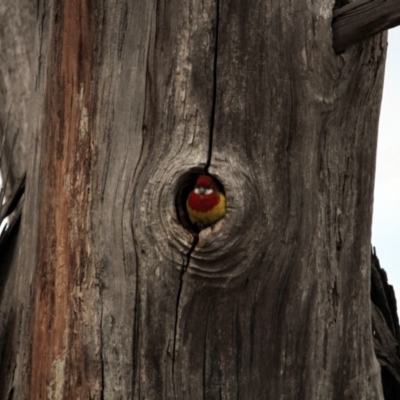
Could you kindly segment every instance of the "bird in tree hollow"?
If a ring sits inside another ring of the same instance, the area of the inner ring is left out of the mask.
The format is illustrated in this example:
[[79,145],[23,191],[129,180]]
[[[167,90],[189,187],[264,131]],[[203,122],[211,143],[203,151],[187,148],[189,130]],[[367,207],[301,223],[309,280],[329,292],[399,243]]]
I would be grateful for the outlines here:
[[188,196],[186,204],[188,214],[191,223],[201,229],[202,229],[215,223],[225,215],[226,211],[226,202],[225,195],[220,192],[214,179],[206,175],[202,175],[197,178],[195,187]]

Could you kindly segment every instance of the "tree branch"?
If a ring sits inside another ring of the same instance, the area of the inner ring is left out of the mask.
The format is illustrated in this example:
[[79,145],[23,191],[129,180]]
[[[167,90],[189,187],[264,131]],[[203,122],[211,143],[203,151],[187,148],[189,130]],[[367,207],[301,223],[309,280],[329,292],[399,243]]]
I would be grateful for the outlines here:
[[333,32],[333,44],[334,50],[338,53],[344,51],[347,47],[400,24],[400,0],[361,0],[354,3],[349,4],[338,9],[334,10],[332,26]]

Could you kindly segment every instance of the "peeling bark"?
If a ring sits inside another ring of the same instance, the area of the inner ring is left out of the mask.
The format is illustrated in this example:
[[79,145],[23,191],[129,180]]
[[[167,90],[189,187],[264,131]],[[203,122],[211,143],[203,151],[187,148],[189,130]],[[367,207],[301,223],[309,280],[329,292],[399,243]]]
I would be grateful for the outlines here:
[[[39,198],[46,200],[39,203],[38,252],[34,284],[36,288],[32,318],[33,333],[31,374],[29,392],[40,398],[99,398],[101,364],[99,360],[86,359],[88,350],[85,346],[91,347],[91,342],[99,341],[99,317],[91,311],[93,302],[98,301],[98,289],[94,288],[91,273],[94,267],[91,252],[92,246],[90,230],[93,157],[96,153],[95,132],[92,120],[94,110],[92,86],[96,78],[92,75],[97,21],[91,16],[88,1],[62,3],[55,8],[47,76],[43,131],[44,138],[40,169],[41,183]],[[84,331],[89,328],[90,335]]]

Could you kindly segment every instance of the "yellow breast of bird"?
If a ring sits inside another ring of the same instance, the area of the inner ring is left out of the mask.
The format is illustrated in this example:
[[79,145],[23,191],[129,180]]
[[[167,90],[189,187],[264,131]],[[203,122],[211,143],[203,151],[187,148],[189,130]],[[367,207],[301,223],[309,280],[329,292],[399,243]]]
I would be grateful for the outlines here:
[[225,196],[219,193],[219,202],[210,210],[204,211],[204,212],[196,210],[190,207],[189,202],[187,202],[187,207],[190,221],[194,224],[199,223],[206,225],[210,225],[216,222],[224,216],[226,212],[226,203]]

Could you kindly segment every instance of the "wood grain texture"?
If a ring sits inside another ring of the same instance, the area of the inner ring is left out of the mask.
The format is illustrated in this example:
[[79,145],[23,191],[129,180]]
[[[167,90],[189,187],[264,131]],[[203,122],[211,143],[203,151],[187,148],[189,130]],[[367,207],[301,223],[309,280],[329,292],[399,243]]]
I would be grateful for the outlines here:
[[[209,330],[200,339],[200,334],[193,339],[196,322],[190,324],[182,317],[182,336],[190,339],[192,352],[204,341],[205,354],[206,386],[214,397],[255,399],[268,398],[346,399],[357,398],[373,399],[382,398],[378,366],[372,347],[369,298],[369,252],[377,127],[385,56],[386,37],[378,37],[339,57],[334,54],[329,42],[331,16],[328,2],[319,2],[307,7],[303,3],[251,2],[221,2],[219,29],[216,118],[210,172],[217,174],[225,185],[228,202],[227,216],[218,232],[205,239],[206,245],[194,252],[187,274],[187,283],[182,308],[190,310],[200,302],[198,294],[206,285],[200,285],[196,271],[205,265],[214,273],[213,282],[223,279],[214,299],[204,295],[211,304],[207,316]],[[185,378],[181,387],[190,388],[192,384]]]
[[8,195],[16,182],[25,172],[27,168],[26,162],[33,128],[32,120],[33,114],[32,100],[35,87],[34,77],[36,64],[34,52],[35,46],[35,16],[36,12],[34,2],[27,0],[3,0],[0,5],[0,144],[5,139],[1,163],[2,176],[7,178],[7,189]]
[[101,362],[99,358],[87,354],[95,354],[100,337],[99,317],[95,311],[99,295],[94,275],[90,229],[92,166],[96,150],[95,137],[91,117],[94,110],[92,84],[97,78],[92,75],[93,55],[96,44],[97,15],[91,13],[89,2],[84,0],[72,2],[55,2],[52,12],[47,16],[52,22],[47,79],[42,81],[45,88],[44,118],[42,127],[43,143],[40,165],[39,209],[38,248],[34,282],[35,287],[33,311],[31,317],[33,334],[31,348],[31,371],[28,392],[32,398],[99,398],[101,389]]
[[18,320],[15,308],[15,304],[14,285],[16,280],[18,244],[20,244],[19,231],[21,217],[24,201],[24,197],[25,179],[21,179],[15,186],[7,202],[1,206],[0,219],[2,224],[7,217],[7,227],[3,226],[0,236],[0,398],[8,399],[13,390],[13,383],[16,360],[15,354],[16,350],[15,342],[15,338],[18,327]]
[[388,278],[385,271],[380,265],[379,260],[374,250],[371,257],[371,290],[372,312],[372,324],[375,353],[381,366],[382,383],[385,400],[396,400],[400,395],[400,353],[399,349],[400,341],[400,330],[399,321],[397,313],[396,298],[393,288],[388,282]]
[[359,0],[343,6],[335,10],[333,14],[332,28],[333,34],[333,45],[336,52],[342,52],[348,47],[366,39],[372,36],[394,27],[400,25],[400,3],[396,0]]
[[[35,72],[37,68],[37,60],[34,55],[37,48],[35,44],[35,23],[36,11],[34,2],[21,0],[17,2],[6,0],[0,3],[0,138],[5,142],[2,150],[1,171],[7,183],[6,191],[9,197],[14,186],[26,171],[29,163],[29,147],[34,144],[35,133],[34,112],[35,106],[34,97]],[[36,242],[35,225],[20,222],[19,215],[22,198],[13,212],[14,226],[6,241],[6,251],[1,253],[0,272],[0,398],[12,399],[14,395],[22,393],[24,387],[27,369],[26,356],[30,341],[29,316],[31,278],[33,270],[28,263],[20,263],[24,255],[27,260],[35,255]],[[36,205],[34,196],[29,196],[32,211]],[[35,217],[32,212],[25,222]]]
[[[80,0],[71,2],[39,1],[37,15],[38,54],[37,120],[27,178],[27,203],[21,226],[21,243],[13,288],[16,304],[8,326],[15,334],[9,344],[15,353],[12,374],[7,374],[7,396],[16,399],[201,399],[301,399],[318,400],[383,399],[378,362],[374,356],[369,298],[371,217],[377,130],[386,46],[386,35],[377,36],[339,56],[333,52],[331,32],[332,2],[278,2],[270,0],[93,2]],[[174,200],[187,173],[206,168],[224,184],[228,205],[227,216],[212,227],[201,232],[195,249],[193,236],[177,219]]]

